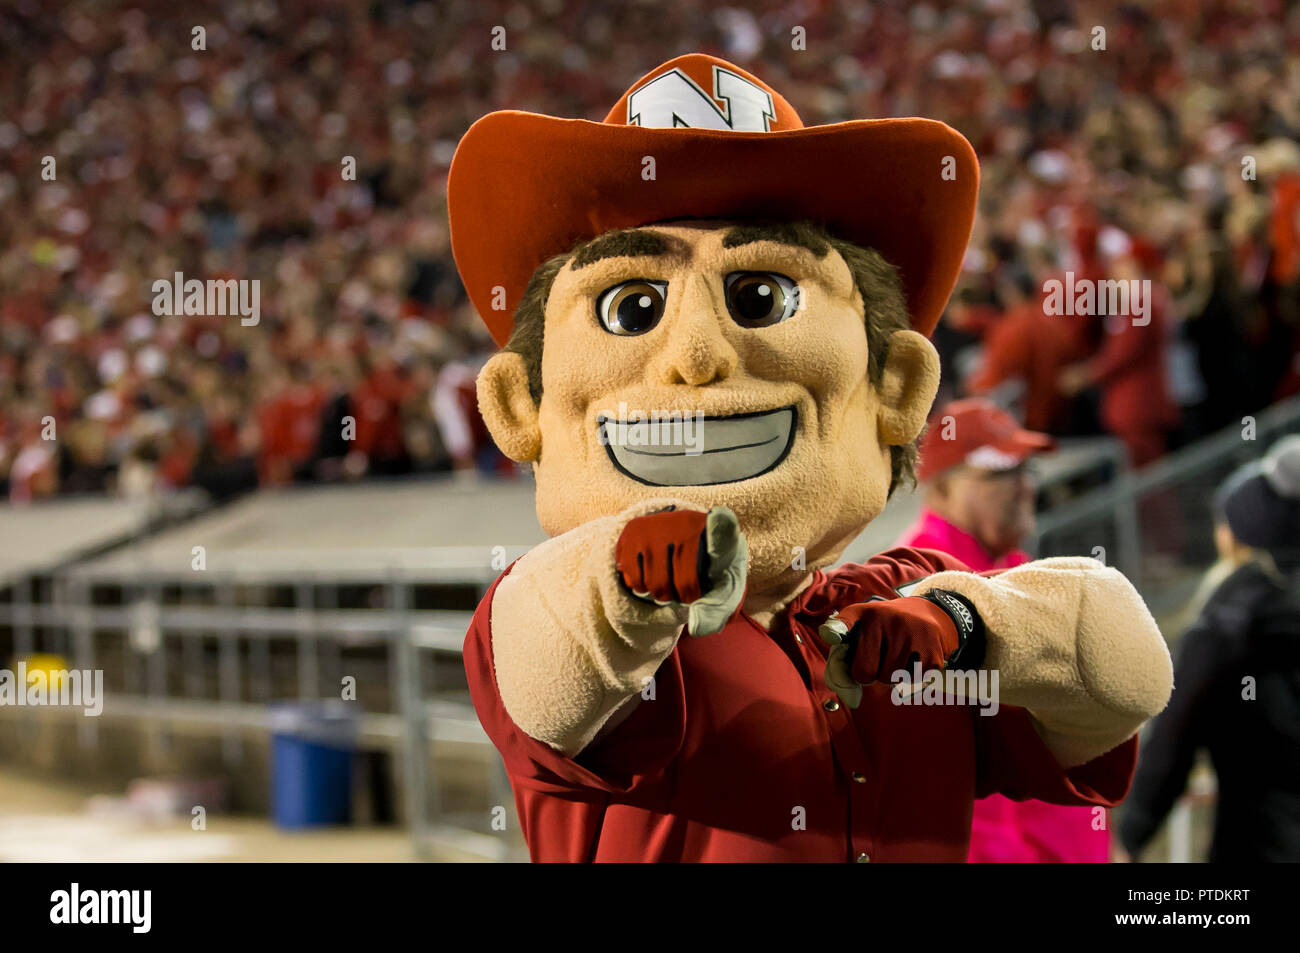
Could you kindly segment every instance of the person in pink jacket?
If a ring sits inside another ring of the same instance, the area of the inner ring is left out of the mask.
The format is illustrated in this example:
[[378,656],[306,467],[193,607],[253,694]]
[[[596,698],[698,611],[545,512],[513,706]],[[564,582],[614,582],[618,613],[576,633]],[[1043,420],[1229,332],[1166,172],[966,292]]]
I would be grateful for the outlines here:
[[[1029,561],[1030,556],[1018,547],[1033,527],[1035,490],[1027,465],[1031,455],[1054,448],[1050,436],[1023,429],[1010,414],[988,401],[972,399],[952,402],[934,415],[921,446],[918,476],[925,489],[925,503],[917,521],[897,543],[901,546],[938,550],[958,558],[974,572],[1008,569]],[[1110,853],[1106,816],[1090,808],[1061,806],[1034,800],[1016,801],[997,795],[975,801],[968,862],[1107,862]]]

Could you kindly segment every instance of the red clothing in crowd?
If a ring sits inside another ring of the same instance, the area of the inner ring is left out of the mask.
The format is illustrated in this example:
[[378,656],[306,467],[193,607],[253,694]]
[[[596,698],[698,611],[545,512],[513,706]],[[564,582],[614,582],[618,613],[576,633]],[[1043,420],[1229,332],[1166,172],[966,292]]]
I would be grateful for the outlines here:
[[1088,364],[1091,380],[1102,392],[1101,416],[1103,425],[1126,445],[1132,466],[1141,467],[1164,454],[1167,433],[1178,423],[1178,412],[1168,388],[1165,356],[1167,325],[1167,304],[1162,295],[1155,293],[1153,284],[1148,324],[1135,326],[1133,317],[1112,314],[1104,319],[1104,337],[1100,351]]
[[574,759],[521,732],[503,708],[494,677],[490,615],[497,580],[478,607],[465,642],[464,659],[474,706],[488,734],[502,755],[513,787],[523,832],[535,861],[964,861],[967,855],[973,800],[997,792],[1019,799],[1034,797],[1066,804],[1114,805],[1127,793],[1137,757],[1136,737],[1083,766],[1064,771],[1036,734],[1025,710],[1003,705],[991,718],[974,706],[893,704],[890,685],[867,686],[859,709],[846,709],[824,683],[825,650],[816,631],[831,612],[945,569],[965,569],[956,559],[937,552],[896,549],[861,564],[820,573],[766,631],[742,611],[716,636],[681,639],[655,675],[655,698],[641,701],[627,720]]
[[178,488],[189,484],[200,449],[198,441],[185,431],[178,429],[172,432],[170,440],[158,462],[158,475],[164,485],[170,488]]
[[318,443],[321,411],[325,395],[316,387],[309,384],[291,387],[258,409],[258,422],[261,435],[261,454],[259,460],[259,475],[263,483],[277,484],[291,481],[293,468],[310,460]]
[[1272,253],[1269,270],[1270,276],[1277,284],[1285,285],[1300,279],[1300,173],[1286,173],[1279,176],[1274,186],[1270,213],[1269,236]]
[[226,417],[208,417],[207,422],[207,438],[213,449],[213,455],[216,460],[222,462],[233,460],[240,456],[241,451],[239,426],[233,419]]
[[351,395],[351,404],[356,420],[355,449],[369,457],[382,460],[400,459],[405,453],[401,416],[401,406],[408,393],[408,384],[394,368],[377,368],[355,386]]
[[1022,379],[1025,384],[1024,407],[1024,425],[1027,429],[1049,433],[1060,433],[1067,423],[1069,403],[1059,391],[1057,382],[1061,370],[1075,360],[1076,346],[1075,336],[1065,323],[1070,319],[1045,315],[1040,304],[1028,302],[1009,311],[990,327],[984,338],[984,354],[979,368],[967,385],[972,394],[984,394],[1009,380]]
[[[972,822],[969,862],[1065,862],[1106,863],[1109,858],[1109,834],[1107,828],[1095,829],[1093,808],[1051,804],[1036,800],[1015,801],[998,794],[975,801]],[[974,537],[929,509],[923,509],[917,522],[899,541],[899,545],[922,549],[935,549],[956,557],[974,572],[1007,569],[1029,561],[1028,554],[1018,549],[994,559]]]

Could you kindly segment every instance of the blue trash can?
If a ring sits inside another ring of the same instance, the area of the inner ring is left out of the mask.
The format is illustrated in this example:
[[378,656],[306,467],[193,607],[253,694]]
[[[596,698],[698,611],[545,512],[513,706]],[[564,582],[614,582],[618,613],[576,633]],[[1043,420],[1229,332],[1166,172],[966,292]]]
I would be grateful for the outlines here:
[[353,767],[358,723],[355,709],[345,701],[281,703],[271,706],[272,754],[271,777],[272,819],[277,826],[290,829],[349,824],[351,817]]

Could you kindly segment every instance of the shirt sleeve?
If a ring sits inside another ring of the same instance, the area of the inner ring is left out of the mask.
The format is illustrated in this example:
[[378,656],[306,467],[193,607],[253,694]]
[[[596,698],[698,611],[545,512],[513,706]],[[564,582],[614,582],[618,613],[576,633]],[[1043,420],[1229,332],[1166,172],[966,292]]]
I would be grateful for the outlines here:
[[899,547],[883,553],[881,557],[894,560],[903,574],[908,577],[905,581],[911,581],[913,577],[919,578],[945,571],[958,571],[967,572],[971,571],[967,565],[958,558],[940,550],[921,547]]
[[846,564],[830,575],[829,581],[838,588],[858,589],[857,594],[866,599],[884,589],[888,592],[943,571],[970,571],[966,564],[948,553],[935,549],[911,546],[899,546],[881,553],[862,564]]
[[976,798],[999,794],[1016,801],[1035,799],[1055,804],[1112,807],[1121,802],[1129,790],[1137,761],[1138,739],[1136,734],[1111,750],[1084,764],[1066,770],[1060,765],[1037,733],[1028,712],[1022,708],[1005,705],[991,718],[974,711],[977,763]]
[[1003,382],[1013,377],[1024,376],[1026,343],[1018,318],[1008,315],[993,325],[985,335],[985,344],[982,360],[966,386],[972,393],[979,393],[994,389]]
[[1119,321],[1112,316],[1107,319],[1106,333],[1099,354],[1089,362],[1088,367],[1092,383],[1099,386],[1105,386],[1151,357],[1149,340],[1152,336],[1145,326],[1135,326],[1128,320]]
[[483,728],[500,753],[517,796],[522,788],[539,793],[573,794],[579,792],[628,792],[662,770],[680,751],[685,735],[685,702],[680,661],[676,648],[655,673],[652,699],[643,699],[624,721],[573,759],[526,734],[510,719],[497,689],[492,651],[491,604],[497,585],[510,572],[509,568],[492,585],[475,612],[464,644],[464,661],[472,701]]

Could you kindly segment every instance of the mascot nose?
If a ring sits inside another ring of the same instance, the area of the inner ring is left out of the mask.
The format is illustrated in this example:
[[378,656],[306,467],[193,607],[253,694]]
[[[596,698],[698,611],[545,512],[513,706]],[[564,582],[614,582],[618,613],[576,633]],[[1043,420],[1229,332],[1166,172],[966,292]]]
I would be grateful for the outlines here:
[[728,319],[707,279],[702,274],[689,278],[677,305],[676,313],[669,316],[667,343],[653,367],[657,377],[665,383],[701,386],[725,379],[735,371],[739,360],[737,353],[723,333],[722,324]]

